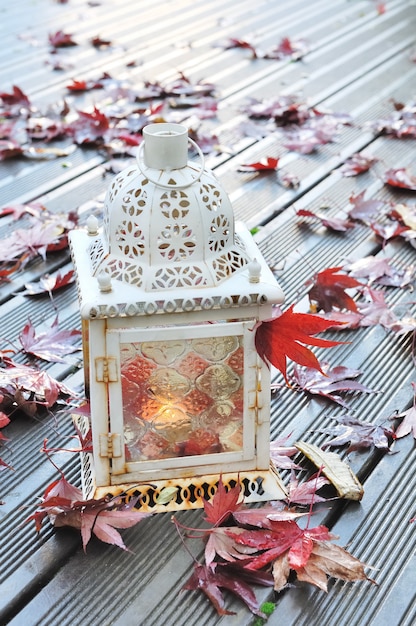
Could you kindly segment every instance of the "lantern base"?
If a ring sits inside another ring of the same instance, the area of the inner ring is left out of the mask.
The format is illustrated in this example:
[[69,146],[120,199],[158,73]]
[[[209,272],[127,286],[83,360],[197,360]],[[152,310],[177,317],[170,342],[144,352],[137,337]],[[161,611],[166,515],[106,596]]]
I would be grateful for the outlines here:
[[[141,482],[137,483],[99,486],[96,485],[92,454],[81,452],[81,470],[83,497],[86,499],[122,496],[127,501],[133,498],[138,498],[134,508],[143,512],[156,513],[203,508],[204,502],[211,499],[215,494],[220,477],[220,473],[171,479]],[[276,468],[271,464],[269,470],[257,470],[221,473],[222,484],[229,489],[240,483],[242,499],[245,503],[250,503],[275,500],[283,500],[288,497],[288,493]],[[81,429],[85,430],[85,417],[75,415],[74,420]]]

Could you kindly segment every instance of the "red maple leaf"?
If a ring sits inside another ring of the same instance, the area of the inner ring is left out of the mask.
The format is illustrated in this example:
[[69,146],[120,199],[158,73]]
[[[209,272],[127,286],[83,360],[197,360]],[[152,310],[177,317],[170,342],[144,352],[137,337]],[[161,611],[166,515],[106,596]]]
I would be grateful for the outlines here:
[[309,210],[305,209],[300,209],[296,211],[296,215],[303,217],[308,217],[316,219],[320,221],[322,225],[331,230],[339,232],[344,232],[355,227],[355,223],[347,219],[337,218],[333,218],[329,217],[317,212],[315,213]]
[[266,364],[272,365],[281,372],[288,385],[287,370],[287,358],[302,365],[321,371],[321,366],[317,358],[309,348],[301,344],[307,344],[320,347],[332,347],[341,343],[311,336],[333,327],[342,325],[342,323],[328,321],[316,315],[293,312],[294,305],[277,317],[260,322],[255,331],[255,344],[257,352]]
[[239,38],[234,38],[232,37],[216,45],[223,47],[225,50],[230,49],[237,48],[250,49],[253,58],[257,58],[257,52],[255,46],[250,42],[246,40]]
[[21,292],[23,295],[34,296],[47,293],[51,296],[52,292],[54,292],[73,283],[75,279],[74,270],[70,270],[64,274],[58,272],[53,275],[46,274],[36,282],[25,284],[25,291]]
[[108,47],[112,45],[112,42],[103,38],[100,36],[96,36],[92,38],[91,37],[90,43],[96,48],[104,48]]
[[12,93],[2,92],[0,94],[0,99],[5,107],[15,107],[16,105],[20,108],[23,107],[27,108],[30,107],[30,101],[27,95],[17,86],[13,84]]
[[42,211],[46,208],[42,204],[37,202],[32,202],[34,203],[22,204],[8,205],[3,207],[0,211],[0,217],[8,215],[12,215],[13,220],[18,220],[24,215],[28,214],[40,219]]
[[135,503],[133,498],[127,505],[120,497],[110,498],[82,500],[82,493],[79,489],[68,482],[63,475],[60,479],[49,485],[45,491],[42,501],[38,508],[26,521],[34,520],[38,532],[45,517],[49,517],[52,524],[56,527],[71,526],[81,531],[84,552],[92,534],[102,541],[119,547],[125,550],[127,549],[120,534],[115,528],[129,528],[150,515],[148,514],[133,510]]
[[16,363],[7,357],[3,357],[3,363],[4,367],[0,368],[0,393],[4,395],[2,399],[0,395],[0,406],[6,407],[10,405],[14,411],[16,407],[31,415],[35,415],[39,406],[44,406],[49,407],[53,406],[61,395],[71,396],[75,395],[70,389],[50,376],[48,373],[26,365]]
[[296,541],[303,536],[303,530],[293,521],[274,521],[270,520],[270,527],[265,529],[249,529],[235,536],[235,540],[243,546],[256,547],[259,552],[256,556],[250,558],[250,561],[243,566],[249,570],[256,570],[264,567],[289,550]]
[[305,391],[328,398],[345,407],[349,407],[346,402],[337,392],[356,392],[375,393],[375,391],[363,385],[355,380],[362,372],[358,370],[342,366],[337,366],[331,369],[327,363],[322,363],[322,368],[320,371],[310,368],[301,369],[295,366],[293,374],[293,378],[298,386]]
[[345,290],[351,288],[359,288],[363,285],[354,278],[345,274],[338,273],[343,267],[331,267],[317,273],[312,280],[313,285],[308,293],[309,300],[316,305],[318,311],[322,310],[326,312],[330,312],[335,307],[356,312],[358,307],[354,300]]
[[356,176],[369,170],[372,165],[378,161],[378,158],[366,154],[363,152],[361,153],[356,153],[346,160],[344,164],[341,167],[339,171],[346,177]]
[[374,222],[371,223],[370,226],[374,233],[383,240],[383,246],[391,239],[398,236],[402,236],[402,235],[410,230],[407,227],[392,221],[385,224],[381,224]]
[[220,476],[217,490],[213,497],[210,501],[206,500],[204,504],[205,519],[214,526],[218,526],[221,524],[238,509],[238,501],[241,495],[241,487],[238,483],[227,491]]
[[95,106],[92,112],[78,111],[78,119],[71,123],[68,127],[68,132],[73,135],[75,142],[80,145],[82,144],[95,143],[98,141],[102,141],[105,134],[109,129],[110,125],[109,119]]
[[30,320],[24,327],[19,336],[19,339],[23,349],[26,353],[50,362],[65,362],[65,356],[81,349],[73,343],[77,341],[81,335],[81,331],[77,330],[59,330],[58,325],[58,318],[56,318],[53,323],[49,331],[36,335],[36,331]]
[[23,149],[21,145],[12,140],[0,140],[0,160],[5,160],[19,156],[23,154]]
[[49,224],[39,223],[25,229],[16,229],[10,236],[6,237],[0,241],[0,262],[10,262],[18,259],[22,261],[26,261],[39,255],[44,259],[46,256],[46,252],[53,243],[59,241],[61,233],[55,224]]
[[[219,615],[233,615],[235,613],[226,609],[224,596],[221,590],[225,589],[231,592],[238,597],[247,605],[251,612],[260,616],[265,617],[261,612],[255,595],[249,583],[244,580],[244,572],[240,569],[235,571],[218,563],[213,564],[209,566],[195,563],[192,575],[183,588],[186,590],[202,590],[210,600]],[[270,576],[264,575],[256,577],[257,584],[263,584],[272,585],[272,580]]]
[[396,187],[413,191],[416,191],[416,176],[413,175],[405,168],[388,169],[384,175],[384,182],[390,186]]
[[264,58],[271,59],[281,60],[289,57],[294,60],[300,60],[309,50],[308,45],[304,39],[292,39],[288,37],[283,37],[277,46],[275,46],[269,50],[264,54]]
[[65,32],[61,30],[56,31],[56,32],[49,34],[48,38],[51,46],[56,49],[57,48],[75,46],[78,44],[72,39],[72,35]]
[[278,168],[279,158],[269,157],[263,157],[260,161],[247,164],[242,164],[238,167],[238,171],[242,172],[265,171],[276,171]]
[[326,501],[324,497],[317,495],[316,492],[324,486],[330,484],[330,483],[326,477],[322,475],[315,475],[300,484],[297,478],[292,477],[289,484],[289,499],[290,504],[296,503],[305,506],[309,506],[315,503]]

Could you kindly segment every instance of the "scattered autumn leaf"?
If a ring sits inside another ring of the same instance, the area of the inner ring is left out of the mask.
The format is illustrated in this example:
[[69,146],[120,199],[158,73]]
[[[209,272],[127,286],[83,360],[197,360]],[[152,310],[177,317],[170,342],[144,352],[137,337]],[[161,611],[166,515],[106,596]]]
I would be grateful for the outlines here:
[[349,393],[353,392],[374,393],[377,392],[354,380],[363,373],[361,371],[343,366],[337,366],[331,369],[328,363],[321,363],[321,371],[308,367],[304,368],[300,368],[295,365],[293,372],[293,379],[297,386],[308,393],[325,397],[344,407],[348,407],[347,401],[337,392],[342,392]]
[[363,292],[367,301],[358,303],[358,310],[361,316],[362,316],[358,325],[362,327],[371,326],[376,324],[380,324],[387,328],[391,324],[395,322],[397,318],[393,311],[389,307],[385,300],[385,296],[383,291],[366,287]]
[[322,310],[329,313],[334,307],[341,309],[346,309],[355,312],[357,311],[357,305],[353,298],[346,291],[346,289],[353,288],[362,288],[362,284],[354,278],[345,274],[339,273],[343,268],[341,266],[328,268],[317,273],[314,276],[307,284],[313,284],[308,293],[309,300],[314,307],[316,307],[317,311]]
[[286,446],[286,444],[291,435],[287,435],[289,436],[283,437],[270,442],[270,456],[271,460],[275,466],[281,469],[298,469],[301,467],[294,463],[290,458],[298,453],[297,449],[293,446]]
[[51,327],[48,331],[36,334],[36,330],[30,320],[25,326],[19,335],[19,340],[22,346],[24,352],[50,362],[66,362],[65,356],[76,351],[81,350],[79,346],[74,345],[74,342],[79,340],[82,331],[76,330],[60,330],[58,327],[58,318],[56,317]]
[[66,33],[61,30],[55,32],[48,35],[50,36],[48,37],[50,45],[54,48],[58,48],[75,46],[78,44],[72,39],[72,34]]
[[25,283],[25,291],[20,292],[24,295],[35,296],[47,293],[51,296],[52,293],[73,283],[75,279],[74,270],[70,270],[64,274],[59,271],[52,275],[46,274],[37,281],[32,283]]
[[236,48],[241,48],[250,50],[253,58],[257,58],[257,53],[255,45],[249,41],[241,38],[230,37],[230,38],[224,40],[216,44],[217,47],[221,47],[225,50]]
[[313,212],[309,210],[304,209],[300,209],[296,211],[296,215],[300,217],[309,217],[320,221],[322,225],[331,230],[339,232],[344,232],[351,229],[355,227],[355,223],[351,220],[339,218],[333,218],[326,216],[319,212]]
[[239,484],[237,484],[232,488],[227,491],[220,476],[219,482],[216,492],[211,501],[206,501],[204,504],[205,518],[212,526],[217,526],[223,523],[238,507],[238,502],[241,496],[241,489]]
[[289,485],[289,495],[288,499],[291,504],[295,503],[304,506],[309,506],[315,503],[327,501],[327,499],[317,494],[316,492],[326,485],[330,484],[328,479],[318,473],[318,474],[311,477],[307,480],[300,483],[298,479],[292,476]]
[[390,264],[391,258],[387,257],[369,255],[352,262],[346,263],[343,267],[344,270],[349,272],[351,277],[360,278],[367,278],[369,283],[371,283],[385,277],[391,277],[397,274],[398,270]]
[[284,59],[289,58],[293,60],[299,60],[309,52],[309,46],[305,39],[296,39],[287,37],[283,37],[278,44],[267,51],[262,56],[267,59],[283,60]]
[[61,396],[75,396],[74,392],[62,383],[57,381],[46,372],[26,365],[16,363],[8,357],[3,357],[0,372],[0,409],[9,414],[15,410],[19,409],[30,415],[35,415],[40,407],[52,407],[58,400]]
[[[210,600],[219,615],[232,615],[235,613],[225,608],[225,600],[221,589],[227,590],[237,596],[247,605],[251,612],[257,615],[265,617],[261,612],[253,590],[249,584],[243,580],[240,572],[236,574],[217,563],[209,566],[195,563],[193,567],[193,573],[183,588],[186,590],[202,590]],[[256,582],[260,583],[259,577]]]
[[260,161],[247,164],[242,164],[238,166],[238,171],[242,172],[271,171],[276,171],[278,168],[279,158],[269,157],[264,157]]
[[[395,438],[401,438],[411,433],[416,440],[416,394],[415,393],[412,406],[406,410],[392,417],[392,419],[399,418],[403,420],[401,422],[395,431]],[[415,392],[416,392],[416,383],[412,383],[413,388]]]
[[26,521],[34,520],[38,533],[45,517],[49,517],[50,522],[56,527],[71,526],[81,531],[84,552],[92,534],[102,541],[127,550],[120,534],[116,529],[121,528],[129,528],[150,515],[133,509],[136,502],[133,498],[126,504],[121,497],[110,498],[82,500],[82,492],[76,487],[71,484],[63,476],[46,488],[41,502],[34,514],[28,517]]
[[363,152],[359,153],[356,153],[346,160],[339,170],[343,176],[347,177],[356,176],[369,170],[371,166],[375,164],[378,160],[377,158]]
[[393,187],[400,188],[413,191],[416,191],[416,177],[409,172],[407,168],[396,168],[387,170],[384,175],[384,180],[385,184]]
[[366,190],[365,190],[356,195],[352,194],[349,199],[349,203],[354,207],[348,211],[348,215],[351,219],[360,220],[366,223],[376,217],[385,206],[383,201],[375,199],[365,199]]
[[396,438],[395,434],[392,430],[377,424],[372,424],[364,422],[355,418],[350,415],[347,415],[336,418],[337,425],[320,430],[318,431],[330,435],[335,435],[333,439],[323,444],[321,448],[343,446],[348,444],[347,453],[367,448],[374,447],[382,450],[389,451],[392,440]]
[[360,561],[341,547],[326,541],[315,540],[307,563],[300,569],[296,569],[297,577],[299,580],[311,583],[324,591],[328,591],[327,582],[327,577],[334,577],[346,581],[354,581],[365,580],[375,583],[364,572],[365,564]]
[[321,366],[317,358],[310,349],[301,344],[307,344],[322,347],[332,347],[341,343],[312,336],[332,327],[342,325],[338,322],[330,322],[315,315],[293,312],[294,304],[289,309],[272,319],[260,322],[255,331],[255,344],[258,354],[268,365],[272,365],[281,372],[288,384],[286,359],[288,358],[297,363],[321,371]]

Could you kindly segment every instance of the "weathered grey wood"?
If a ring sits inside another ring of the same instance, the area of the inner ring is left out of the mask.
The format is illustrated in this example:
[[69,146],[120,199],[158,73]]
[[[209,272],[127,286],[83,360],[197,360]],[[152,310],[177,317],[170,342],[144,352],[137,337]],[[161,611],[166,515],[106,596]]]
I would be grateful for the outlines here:
[[[415,204],[413,193],[385,188],[380,177],[387,167],[414,166],[415,141],[379,137],[364,124],[391,113],[394,101],[408,103],[414,98],[416,67],[409,54],[415,44],[416,20],[414,8],[407,0],[388,0],[385,13],[378,14],[373,0],[270,1],[194,0],[133,2],[126,0],[91,7],[83,0],[34,3],[18,0],[1,9],[0,22],[2,57],[0,65],[0,90],[8,92],[15,83],[42,109],[67,97],[78,108],[102,104],[106,95],[98,91],[80,96],[68,96],[65,87],[74,78],[94,78],[107,71],[114,77],[138,84],[145,80],[171,81],[182,71],[194,81],[203,79],[218,86],[220,106],[217,119],[205,122],[216,133],[227,150],[206,159],[231,197],[237,217],[252,227],[262,225],[255,238],[286,293],[286,304],[296,302],[308,309],[305,282],[315,271],[370,254],[388,255],[404,266],[415,262],[415,248],[398,242],[383,247],[362,224],[343,236],[294,217],[296,208],[318,209],[328,205],[327,215],[340,215],[348,209],[350,195],[366,190],[367,196]],[[240,602],[227,595],[227,604],[237,615],[220,618],[204,595],[179,591],[191,572],[192,560],[183,548],[168,514],[155,516],[122,533],[133,553],[126,553],[92,539],[84,555],[78,534],[68,529],[53,530],[46,522],[38,538],[32,523],[25,523],[47,485],[56,478],[56,472],[39,451],[45,438],[57,447],[73,433],[70,416],[56,411],[37,420],[19,416],[5,431],[12,441],[4,456],[16,469],[0,473],[0,543],[0,623],[17,625],[114,624],[137,626],[250,625],[253,618]],[[391,456],[374,451],[349,454],[348,461],[364,483],[365,495],[361,503],[334,502],[320,508],[312,522],[327,523],[354,555],[379,569],[372,574],[380,586],[331,584],[328,595],[300,583],[276,596],[268,589],[257,589],[258,597],[278,602],[269,624],[409,626],[416,620],[415,571],[415,528],[407,522],[415,514],[414,442],[408,438],[395,442]],[[362,383],[383,393],[350,396],[355,416],[376,424],[411,405],[411,381],[415,381],[411,336],[398,336],[376,327],[326,335],[352,342],[317,354],[331,363],[362,369]],[[81,207],[82,220],[92,211],[101,214],[103,193],[111,180],[104,154],[79,147],[69,158],[34,162],[19,159],[0,163],[0,205],[39,200],[51,211],[64,212]],[[339,140],[306,157],[286,150],[278,134],[258,141],[239,136],[240,108],[248,98],[263,98],[296,92],[312,106],[351,114],[355,124],[340,131]],[[48,297],[30,298],[21,294],[25,284],[59,268],[64,272],[72,266],[67,251],[33,261],[0,288],[0,350],[15,342],[28,318],[40,329],[50,326],[57,312],[64,328],[80,326],[74,285],[54,295],[54,309]],[[272,438],[288,434],[320,445],[326,439],[318,431],[331,425],[344,409],[282,386],[274,396],[272,411]],[[284,36],[309,38],[312,49],[301,62],[253,60],[248,49],[223,50],[214,44],[229,36],[251,39],[265,50]],[[237,172],[238,166],[266,156],[279,156],[281,168],[300,177],[300,187],[288,190],[279,185],[275,174],[253,175]],[[59,52],[59,58],[73,62],[73,68],[56,73],[45,63],[49,58],[48,34],[60,29],[73,34],[81,45]],[[335,170],[353,153],[365,148],[381,160],[372,172],[349,180]],[[77,353],[68,365],[42,365],[47,371],[82,393],[82,361]],[[387,302],[400,309],[415,312],[412,291],[386,288]],[[78,458],[62,452],[55,458],[71,482],[79,482]],[[0,219],[0,238],[28,223],[5,217]],[[203,513],[194,511],[177,514],[185,525],[200,526]],[[97,34],[114,42],[110,49],[96,51],[88,42]],[[190,542],[195,558],[202,556],[202,543]]]

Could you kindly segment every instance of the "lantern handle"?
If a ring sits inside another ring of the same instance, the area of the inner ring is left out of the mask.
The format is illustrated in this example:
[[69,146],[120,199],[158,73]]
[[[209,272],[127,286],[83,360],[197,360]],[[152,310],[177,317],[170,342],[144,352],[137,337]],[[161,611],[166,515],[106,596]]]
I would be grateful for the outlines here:
[[201,161],[199,172],[197,174],[190,182],[184,184],[168,183],[162,183],[158,180],[149,176],[146,171],[154,168],[147,168],[144,164],[143,154],[145,139],[140,145],[137,155],[137,161],[140,172],[151,182],[158,186],[166,189],[187,188],[199,180],[204,172],[205,164],[205,158],[201,149],[195,141],[188,137],[188,141],[196,150]]

